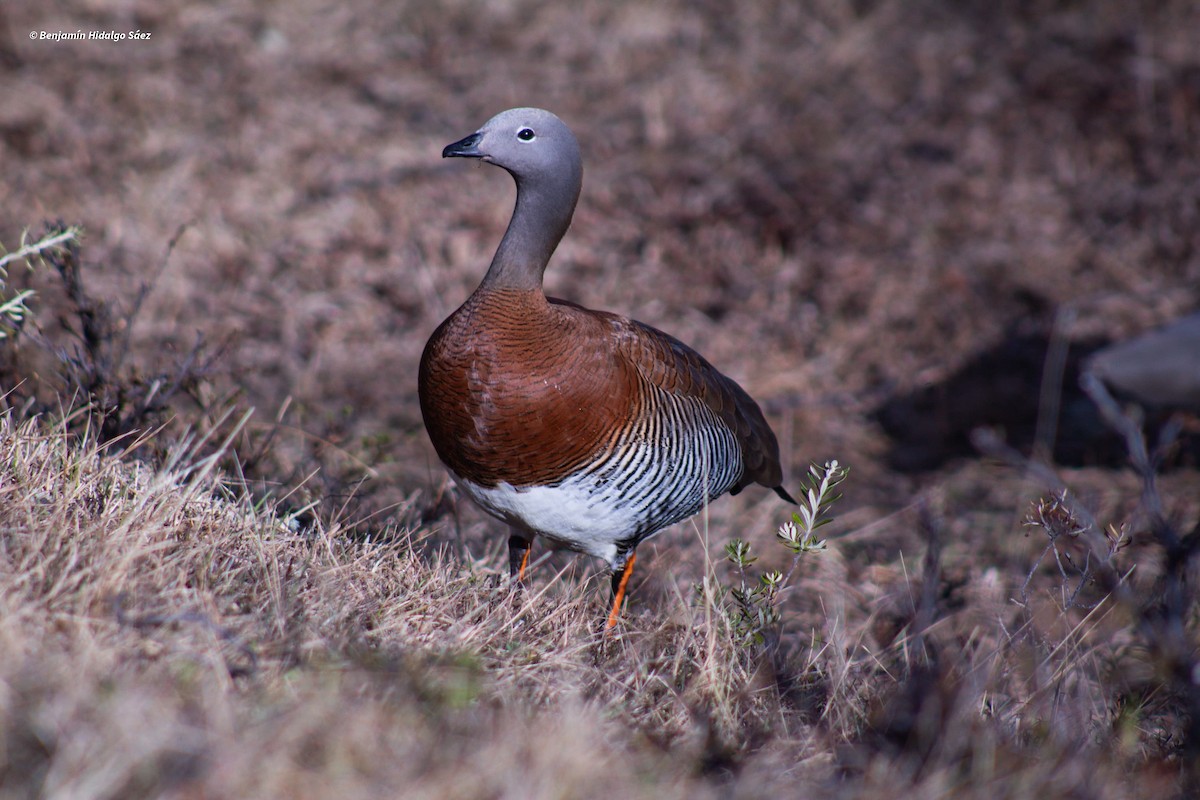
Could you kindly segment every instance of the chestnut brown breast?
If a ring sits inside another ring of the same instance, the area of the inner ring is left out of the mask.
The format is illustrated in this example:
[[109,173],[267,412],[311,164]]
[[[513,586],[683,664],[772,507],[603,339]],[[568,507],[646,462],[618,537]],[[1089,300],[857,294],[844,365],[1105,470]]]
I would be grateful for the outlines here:
[[630,365],[618,356],[603,321],[570,306],[552,305],[542,293],[533,291],[479,291],[439,327],[427,345],[420,366],[420,393],[423,418],[437,454],[456,476],[488,488],[504,482],[517,487],[554,484],[596,459],[629,417],[636,400]]

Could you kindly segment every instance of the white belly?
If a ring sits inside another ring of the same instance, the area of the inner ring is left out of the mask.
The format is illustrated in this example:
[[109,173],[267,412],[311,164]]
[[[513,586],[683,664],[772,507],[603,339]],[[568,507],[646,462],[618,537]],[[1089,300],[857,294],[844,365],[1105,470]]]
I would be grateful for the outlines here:
[[603,559],[611,566],[615,564],[617,553],[616,541],[631,537],[639,529],[641,517],[635,505],[617,502],[604,491],[596,491],[591,481],[579,478],[569,479],[555,486],[518,489],[505,482],[495,487],[484,487],[456,478],[457,483],[471,499],[489,513],[519,528],[544,536],[572,549]]

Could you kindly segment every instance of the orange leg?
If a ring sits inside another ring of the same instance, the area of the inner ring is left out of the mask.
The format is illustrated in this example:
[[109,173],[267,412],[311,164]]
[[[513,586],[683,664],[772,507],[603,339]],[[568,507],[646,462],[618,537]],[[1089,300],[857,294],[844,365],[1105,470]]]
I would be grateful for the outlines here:
[[605,627],[606,632],[613,628],[617,623],[629,580],[631,576],[636,559],[636,552],[630,552],[619,577],[615,572],[613,578],[613,605]]
[[529,560],[531,551],[531,546],[525,548],[523,557],[522,557],[518,571],[517,577],[518,583],[524,583],[525,575]]
[[514,533],[508,540],[510,568],[510,578],[515,578],[518,585],[523,585],[532,547],[532,539],[528,539]]

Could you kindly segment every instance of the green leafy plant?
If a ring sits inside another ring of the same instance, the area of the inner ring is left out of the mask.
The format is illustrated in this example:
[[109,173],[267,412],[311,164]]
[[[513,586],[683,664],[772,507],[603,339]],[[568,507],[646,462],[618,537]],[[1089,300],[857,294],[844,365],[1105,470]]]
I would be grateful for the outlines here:
[[75,227],[69,227],[62,230],[49,232],[36,242],[28,243],[26,235],[22,236],[21,244],[16,251],[0,255],[0,340],[9,338],[19,331],[24,322],[32,312],[27,303],[34,296],[34,291],[29,289],[21,290],[10,294],[8,279],[8,265],[23,262],[31,266],[33,260],[42,258],[46,254],[79,241],[80,231]]
[[787,572],[771,571],[762,573],[755,579],[747,576],[747,570],[757,559],[751,552],[750,543],[740,539],[733,539],[725,546],[726,558],[738,569],[739,585],[726,590],[726,605],[734,636],[743,646],[752,647],[765,645],[769,632],[780,623],[779,593],[788,586],[802,558],[808,554],[826,550],[826,541],[817,537],[820,528],[832,521],[831,508],[842,495],[836,490],[848,475],[848,469],[834,459],[820,466],[813,464],[802,483],[803,494],[799,504],[801,508],[792,514],[792,519],[781,525],[776,534],[777,540],[793,554]]

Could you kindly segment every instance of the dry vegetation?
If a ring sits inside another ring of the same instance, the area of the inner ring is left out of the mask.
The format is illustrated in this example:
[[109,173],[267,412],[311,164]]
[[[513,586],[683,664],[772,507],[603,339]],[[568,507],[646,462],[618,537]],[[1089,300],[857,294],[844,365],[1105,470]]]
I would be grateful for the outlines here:
[[[0,242],[13,250],[66,222],[83,226],[83,242],[8,261],[1,304],[27,288],[32,316],[0,325],[0,790],[9,797],[1058,797],[1181,797],[1200,788],[1200,688],[1194,595],[1200,448],[1186,429],[1154,465],[1110,426],[1076,384],[1080,361],[1091,349],[1200,307],[1200,11],[1193,2],[852,0],[718,2],[489,2],[6,0],[0,10]],[[789,512],[765,492],[746,491],[644,546],[630,615],[613,641],[597,636],[606,583],[584,559],[552,553],[535,568],[532,591],[518,597],[501,581],[503,535],[447,486],[420,426],[414,368],[427,335],[476,283],[509,215],[512,188],[499,172],[440,163],[437,152],[499,110],[520,103],[553,108],[579,132],[588,169],[577,219],[547,278],[554,294],[633,315],[693,343],[761,400],[780,435],[794,486],[810,462],[836,458],[852,468],[826,550],[803,557],[762,645],[736,644],[736,622],[718,589],[739,580],[722,547],[738,536],[761,558],[748,572],[787,567],[772,534]],[[34,42],[29,30],[149,30],[145,43]]]

